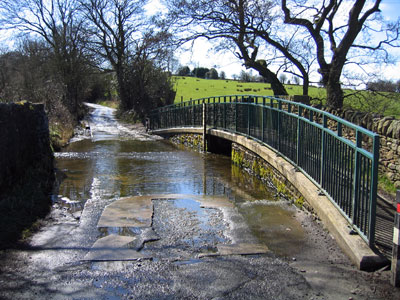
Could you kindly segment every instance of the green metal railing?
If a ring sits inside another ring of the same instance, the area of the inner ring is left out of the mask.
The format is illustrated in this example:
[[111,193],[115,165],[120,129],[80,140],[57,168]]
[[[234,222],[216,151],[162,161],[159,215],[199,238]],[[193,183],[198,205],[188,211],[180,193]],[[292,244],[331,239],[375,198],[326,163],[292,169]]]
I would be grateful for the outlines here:
[[192,100],[160,108],[152,112],[150,116],[150,129],[155,130],[177,127],[202,126],[203,110],[205,104],[206,127],[221,129],[253,138],[271,148],[293,164],[298,170],[302,172],[320,188],[321,192],[327,196],[349,222],[353,228],[370,246],[374,246],[379,150],[379,135],[344,120],[331,114],[306,105],[286,100],[271,97],[248,95],[235,95],[214,97]]

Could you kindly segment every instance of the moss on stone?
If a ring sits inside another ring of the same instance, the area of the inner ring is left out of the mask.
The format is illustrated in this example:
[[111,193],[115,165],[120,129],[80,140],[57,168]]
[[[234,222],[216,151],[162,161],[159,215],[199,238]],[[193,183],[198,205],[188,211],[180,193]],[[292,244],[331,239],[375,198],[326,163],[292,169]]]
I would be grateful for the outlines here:
[[304,204],[304,197],[302,196],[298,197],[294,202],[294,203],[298,208],[302,208]]
[[266,162],[261,158],[250,152],[244,149],[240,146],[237,145],[232,147],[232,157],[231,157],[233,164],[253,175],[259,178],[263,182],[270,182],[276,188],[276,192],[279,196],[291,201],[297,205],[298,207],[302,207],[304,203],[304,199],[287,181],[282,175],[278,175],[278,172],[275,170]]
[[185,147],[192,149],[196,151],[202,151],[203,144],[203,140],[201,135],[197,134],[178,134],[180,135],[175,135],[169,138],[170,141],[175,144],[182,145]]

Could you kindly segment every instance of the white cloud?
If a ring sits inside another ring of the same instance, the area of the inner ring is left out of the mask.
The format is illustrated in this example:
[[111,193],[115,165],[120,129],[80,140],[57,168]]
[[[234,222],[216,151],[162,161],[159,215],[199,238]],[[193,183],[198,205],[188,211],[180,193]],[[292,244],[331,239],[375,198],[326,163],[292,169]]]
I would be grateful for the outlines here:
[[166,7],[162,4],[161,4],[160,0],[150,0],[144,7],[147,15],[150,16],[154,15],[158,13],[165,13],[166,11]]

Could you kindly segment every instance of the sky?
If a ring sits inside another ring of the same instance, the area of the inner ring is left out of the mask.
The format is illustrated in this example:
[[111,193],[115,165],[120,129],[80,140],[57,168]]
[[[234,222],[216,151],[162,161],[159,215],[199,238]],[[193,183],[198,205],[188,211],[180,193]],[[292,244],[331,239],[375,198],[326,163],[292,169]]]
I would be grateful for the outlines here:
[[[381,7],[382,14],[386,20],[392,21],[396,21],[400,16],[400,0],[383,0],[381,6]],[[383,77],[397,81],[398,80],[400,80],[400,51],[396,51],[398,55],[397,58],[398,62],[393,66],[389,66],[384,69],[383,72],[384,73]]]
[[[176,57],[182,66],[188,66],[192,69],[195,67],[200,67],[215,68],[218,72],[225,71],[227,78],[231,78],[235,75],[239,75],[242,70],[246,70],[243,66],[241,61],[231,52],[227,51],[223,53],[216,53],[212,50],[213,46],[203,38],[195,41],[191,44],[187,44],[176,51]],[[377,78],[387,79],[396,81],[400,80],[400,49],[398,49],[393,53],[397,53],[396,58],[398,60],[395,65],[387,66],[382,66],[381,70],[377,71],[377,68],[369,69],[368,72],[377,73]],[[382,14],[385,19],[391,21],[396,21],[400,16],[400,0],[382,0],[381,7]],[[146,8],[149,15],[165,10],[160,3],[160,0],[150,0]],[[9,37],[3,31],[0,37],[0,44],[5,45],[7,40],[9,41]],[[310,78],[315,81],[319,81],[319,75],[314,71],[314,78]],[[254,71],[252,72],[255,76],[258,73]],[[290,74],[287,78],[291,78]]]
[[[196,40],[192,46],[188,44],[177,51],[177,55],[176,56],[182,66],[188,66],[192,69],[199,66],[210,68],[212,67],[216,68],[218,72],[224,71],[229,79],[234,75],[239,75],[242,70],[246,70],[239,59],[232,52],[218,53],[217,54],[212,51],[212,45],[204,39],[200,40]],[[381,4],[381,9],[383,17],[387,20],[392,21],[396,21],[400,16],[400,0],[383,0]],[[381,74],[378,74],[378,78],[393,80],[395,81],[400,80],[400,51],[395,51],[399,54],[396,57],[399,61],[394,65],[382,67]],[[151,0],[148,6],[149,14],[163,9],[159,1],[159,0]],[[315,73],[314,79],[316,81],[320,80],[316,76],[320,77]],[[372,70],[370,72],[376,72],[376,68]],[[252,74],[256,74],[254,70]],[[288,75],[289,79],[292,75]]]

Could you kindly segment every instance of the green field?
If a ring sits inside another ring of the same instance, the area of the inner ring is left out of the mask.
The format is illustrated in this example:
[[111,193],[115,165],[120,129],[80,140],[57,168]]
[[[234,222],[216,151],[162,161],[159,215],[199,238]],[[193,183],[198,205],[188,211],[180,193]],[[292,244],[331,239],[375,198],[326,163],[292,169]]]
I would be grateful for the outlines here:
[[[204,98],[213,96],[236,95],[240,95],[247,94],[265,96],[274,96],[270,84],[253,82],[249,83],[231,80],[219,80],[202,79],[194,77],[173,76],[172,79],[176,92],[175,103],[192,99]],[[353,96],[345,97],[344,104],[344,108],[348,109],[352,109],[365,112],[372,112],[387,115],[392,115],[400,118],[400,98],[399,94],[393,94],[388,99],[383,95],[371,95],[366,91],[359,92],[358,95],[353,95],[355,90],[344,90],[345,94]],[[325,103],[326,93],[325,88],[309,87],[309,94],[312,99],[312,103]],[[302,86],[296,85],[285,85],[287,92],[291,95],[302,95]]]
[[[267,96],[272,96],[273,94],[270,84],[251,82],[247,83],[233,80],[219,80],[203,79],[192,77],[173,76],[173,82],[177,93],[175,98],[175,102],[183,100],[187,100],[213,96],[226,95],[238,95],[247,94]],[[302,92],[302,87],[295,85],[286,85],[286,88],[290,95],[301,94]]]

